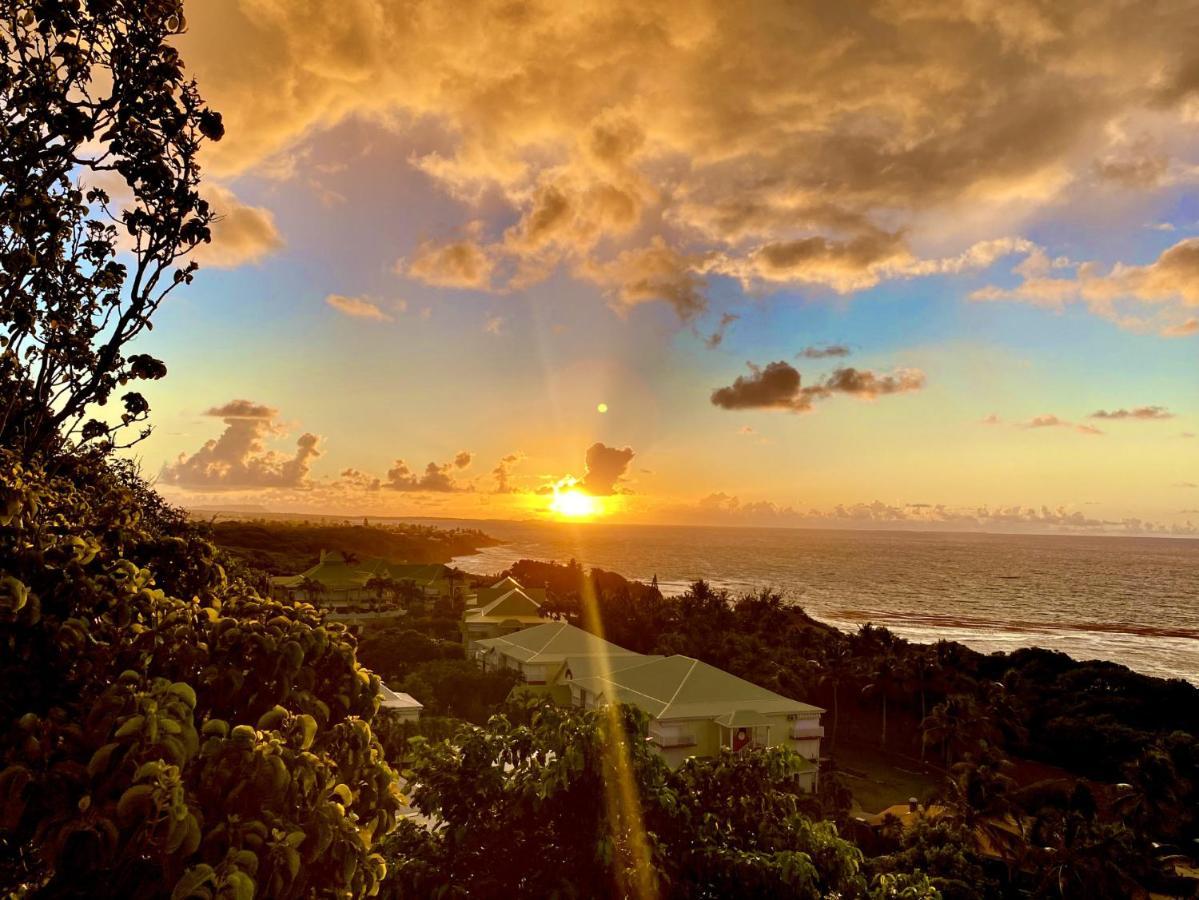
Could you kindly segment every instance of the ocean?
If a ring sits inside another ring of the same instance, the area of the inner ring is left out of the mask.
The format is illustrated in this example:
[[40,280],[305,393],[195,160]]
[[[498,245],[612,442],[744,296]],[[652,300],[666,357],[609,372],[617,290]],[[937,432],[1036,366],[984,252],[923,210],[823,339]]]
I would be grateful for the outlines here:
[[871,621],[913,641],[956,640],[984,652],[1034,646],[1060,650],[1080,660],[1109,659],[1147,674],[1199,681],[1199,541],[1178,539],[909,532],[845,531],[454,520],[437,520],[437,525],[477,528],[506,543],[454,559],[453,564],[470,573],[495,574],[521,558],[564,562],[572,558],[646,582],[656,575],[665,593],[678,592],[699,577],[735,593],[773,587],[817,618],[847,630]]

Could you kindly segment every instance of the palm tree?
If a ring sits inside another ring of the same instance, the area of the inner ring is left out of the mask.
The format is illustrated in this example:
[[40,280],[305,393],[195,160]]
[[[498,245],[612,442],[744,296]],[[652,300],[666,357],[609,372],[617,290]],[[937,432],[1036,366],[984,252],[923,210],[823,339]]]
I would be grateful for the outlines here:
[[921,724],[923,742],[939,745],[943,748],[945,765],[949,766],[964,753],[993,743],[997,731],[984,710],[972,696],[955,693],[933,708],[929,715]]
[[385,598],[389,599],[395,596],[396,590],[396,583],[391,577],[384,575],[377,575],[372,577],[365,583],[364,588],[375,593],[378,604],[382,605]]
[[406,579],[398,582],[396,589],[399,597],[407,611],[412,612],[415,604],[420,603],[423,612],[423,602],[425,598],[423,589],[417,585],[414,581]]
[[841,684],[849,675],[852,662],[852,654],[850,648],[843,644],[838,644],[835,649],[826,652],[823,663],[813,661],[819,668],[821,672],[818,683],[823,687],[831,688],[832,695],[832,732],[829,743],[830,751],[835,748],[839,729],[839,696]]
[[944,802],[967,829],[979,850],[984,853],[993,852],[1010,862],[1019,856],[1023,839],[1023,830],[1010,798],[1015,781],[1005,773],[1013,764],[993,749],[985,749],[976,756],[968,753],[963,760],[953,765],[947,775],[944,791]]
[[1120,792],[1116,799],[1115,807],[1125,821],[1142,833],[1172,837],[1178,828],[1185,805],[1180,793],[1182,780],[1169,753],[1161,745],[1155,744],[1145,749],[1136,760],[1126,765],[1124,769],[1130,783],[1119,786]]
[[321,582],[308,576],[303,576],[298,588],[303,592],[306,602],[317,605],[317,599],[325,596],[328,591],[327,587]]
[[900,680],[900,673],[893,655],[889,653],[879,661],[871,681],[862,688],[862,696],[868,698],[877,698],[881,700],[882,720],[881,726],[880,745],[885,748],[887,740],[888,706],[888,698]]

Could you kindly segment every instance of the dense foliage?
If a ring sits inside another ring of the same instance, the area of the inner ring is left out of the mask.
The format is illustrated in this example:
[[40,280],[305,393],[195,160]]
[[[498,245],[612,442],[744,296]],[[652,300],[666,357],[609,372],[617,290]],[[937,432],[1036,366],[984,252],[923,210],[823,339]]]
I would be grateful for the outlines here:
[[[519,897],[581,896],[764,897],[932,897],[936,894],[922,874],[881,875],[871,886],[863,870],[861,853],[829,824],[804,815],[796,757],[786,750],[724,755],[712,760],[692,760],[672,772],[645,741],[645,718],[626,707],[615,716],[532,704],[493,719],[486,728],[464,728],[451,742],[417,743],[412,767],[414,805],[439,823],[428,833],[414,826],[399,828],[385,848],[392,858],[385,894],[401,897],[446,896]],[[611,794],[624,783],[636,801],[632,810]],[[614,756],[614,748],[624,748],[623,762]]]
[[400,804],[396,782],[368,725],[377,705],[373,678],[356,663],[352,642],[310,607],[278,604],[228,581],[212,546],[172,516],[163,521],[139,505],[129,488],[100,461],[62,458],[50,476],[3,451],[0,464],[0,721],[0,889],[29,883],[51,897],[104,889],[111,896],[251,894],[255,885],[271,896],[303,896],[324,891],[369,892],[384,872],[371,835],[389,832]]

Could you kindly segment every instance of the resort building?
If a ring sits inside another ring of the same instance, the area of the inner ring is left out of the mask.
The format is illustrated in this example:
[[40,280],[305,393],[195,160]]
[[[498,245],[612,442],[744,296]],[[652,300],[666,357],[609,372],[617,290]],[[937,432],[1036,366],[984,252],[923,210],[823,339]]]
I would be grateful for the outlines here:
[[381,699],[380,710],[398,721],[417,721],[420,717],[424,705],[407,693],[393,691],[385,684],[380,683],[379,692]]
[[463,641],[468,647],[475,641],[499,637],[540,625],[546,621],[542,608],[546,599],[545,588],[526,588],[513,578],[507,577],[491,587],[478,589],[468,603],[461,625]]
[[552,622],[473,644],[473,656],[486,670],[513,669],[521,672],[529,689],[546,692],[558,702],[586,709],[614,702],[636,706],[649,716],[649,740],[671,766],[677,766],[688,756],[715,756],[722,748],[737,751],[749,748],[785,746],[797,752],[810,766],[801,776],[809,791],[815,787],[823,728],[819,722],[823,709],[784,697],[693,658],[682,656],[649,656],[630,651],[568,624]]
[[510,670],[520,671],[526,685],[551,689],[560,688],[554,697],[560,702],[571,702],[567,688],[570,681],[582,674],[590,674],[598,667],[640,662],[650,658],[606,641],[586,631],[562,622],[543,622],[503,636],[475,641],[472,646],[473,657],[485,671]]
[[275,598],[311,603],[326,610],[332,620],[346,623],[355,633],[365,625],[398,620],[407,614],[405,608],[415,600],[427,602],[456,598],[468,603],[471,597],[462,590],[461,579],[446,565],[394,563],[378,558],[361,561],[340,553],[322,551],[317,565],[297,575],[272,577],[271,592]]

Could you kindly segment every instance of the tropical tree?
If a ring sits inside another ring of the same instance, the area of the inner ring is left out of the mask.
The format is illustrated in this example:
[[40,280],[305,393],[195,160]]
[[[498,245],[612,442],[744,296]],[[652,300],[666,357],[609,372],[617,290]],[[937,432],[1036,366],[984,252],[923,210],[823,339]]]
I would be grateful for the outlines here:
[[933,708],[929,715],[921,724],[922,740],[943,749],[945,765],[949,766],[966,752],[975,751],[982,747],[993,746],[998,733],[986,712],[973,697],[963,694],[954,694]]
[[[221,116],[206,107],[194,84],[185,78],[183,64],[171,38],[186,28],[180,0],[111,0],[101,3],[32,3],[27,0],[0,0],[0,107],[3,111],[0,147],[0,443],[27,459],[67,444],[117,444],[121,430],[145,421],[150,407],[139,391],[125,391],[117,418],[88,416],[130,382],[164,377],[166,365],[145,353],[128,353],[129,344],[150,327],[150,319],[169,294],[191,280],[197,265],[186,257],[193,248],[208,241],[215,212],[199,194],[198,154],[204,141],[221,139]],[[130,263],[118,261],[118,253],[129,253]]]
[[378,603],[382,605],[385,599],[392,599],[398,594],[398,583],[388,575],[376,575],[368,579],[364,586],[366,590],[374,593]]
[[[782,897],[867,896],[860,853],[827,823],[813,822],[800,813],[799,760],[783,749],[723,755],[713,760],[690,760],[673,773],[645,741],[645,717],[633,709],[579,711],[535,704],[493,719],[485,729],[466,728],[445,744],[412,743],[412,803],[438,823],[425,835],[401,827],[387,845],[390,872],[384,894],[421,897],[439,889],[445,896],[557,896],[598,895],[701,897]],[[935,897],[919,874],[875,885],[876,897]]]
[[303,594],[306,602],[315,605],[319,605],[321,601],[328,593],[328,587],[322,582],[308,576],[303,576],[297,587]]
[[1128,782],[1120,786],[1116,802],[1116,808],[1127,824],[1145,834],[1174,838],[1185,820],[1186,805],[1182,799],[1191,786],[1178,773],[1171,755],[1159,742],[1144,750],[1140,757],[1124,767]]

